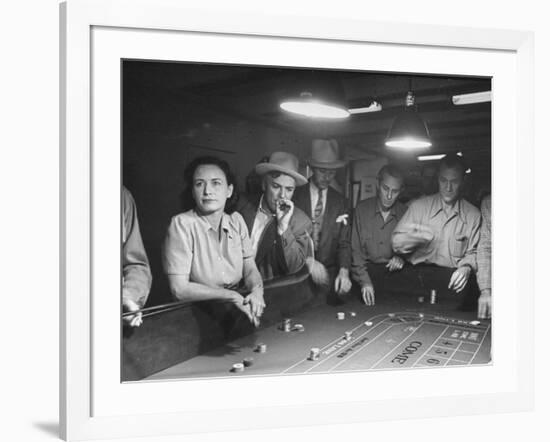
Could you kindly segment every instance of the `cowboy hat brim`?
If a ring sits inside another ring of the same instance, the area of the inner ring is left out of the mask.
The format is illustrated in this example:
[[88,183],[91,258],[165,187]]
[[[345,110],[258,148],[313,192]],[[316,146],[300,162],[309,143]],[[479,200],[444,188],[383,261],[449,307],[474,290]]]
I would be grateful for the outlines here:
[[308,161],[309,165],[312,167],[328,169],[336,169],[341,168],[345,166],[347,162],[342,160],[333,161],[329,162],[325,162],[317,161],[311,158]]
[[306,178],[300,174],[292,170],[275,164],[269,163],[260,163],[255,166],[255,172],[259,175],[264,175],[270,172],[278,172],[286,174],[294,178],[296,182],[296,186],[300,186],[304,185],[308,182]]

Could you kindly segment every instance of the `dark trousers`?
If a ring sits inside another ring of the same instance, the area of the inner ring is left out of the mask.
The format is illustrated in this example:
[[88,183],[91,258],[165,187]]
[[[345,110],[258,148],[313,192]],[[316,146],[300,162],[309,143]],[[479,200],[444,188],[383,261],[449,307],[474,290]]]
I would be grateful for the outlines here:
[[457,303],[460,309],[471,311],[476,309],[479,291],[473,270],[465,287],[459,294],[448,288],[450,278],[456,269],[425,264],[419,264],[415,266],[407,264],[400,271],[390,272],[386,269],[385,264],[371,264],[367,266],[375,291],[376,297],[383,296],[402,296],[425,297],[425,302],[429,302],[431,291],[435,289],[438,302],[448,302]]

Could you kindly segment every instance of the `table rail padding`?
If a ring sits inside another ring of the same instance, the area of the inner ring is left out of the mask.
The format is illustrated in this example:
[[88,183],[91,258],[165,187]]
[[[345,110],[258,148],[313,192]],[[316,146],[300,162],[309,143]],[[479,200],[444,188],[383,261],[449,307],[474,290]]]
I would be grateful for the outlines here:
[[[143,324],[137,328],[122,327],[122,344],[121,381],[136,381],[176,364],[218,347],[235,339],[251,333],[255,330],[246,317],[231,303],[204,301],[182,305],[176,309],[145,318]],[[326,296],[313,287],[306,268],[294,275],[264,282],[264,296],[267,306],[262,317],[260,328],[270,326],[286,317],[291,317],[314,305],[326,302]]]

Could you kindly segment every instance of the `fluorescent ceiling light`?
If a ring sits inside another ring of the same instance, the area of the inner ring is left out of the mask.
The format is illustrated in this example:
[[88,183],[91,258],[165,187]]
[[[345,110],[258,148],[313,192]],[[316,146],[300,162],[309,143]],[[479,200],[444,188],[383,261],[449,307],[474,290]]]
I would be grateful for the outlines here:
[[293,113],[308,117],[313,118],[341,119],[349,117],[350,113],[345,109],[339,107],[312,101],[287,101],[280,104],[280,107],[284,110]]
[[413,138],[408,137],[406,138],[396,139],[389,141],[385,143],[387,147],[403,149],[414,149],[427,148],[431,146],[431,142],[420,140]]
[[472,93],[468,94],[456,95],[452,97],[452,101],[454,105],[463,105],[479,103],[488,102],[492,100],[492,91],[485,91],[483,92]]
[[360,114],[373,112],[377,112],[382,110],[382,108],[381,104],[373,100],[372,104],[367,107],[355,108],[348,109],[349,113],[353,115],[354,114]]
[[[432,161],[439,160],[446,156],[446,154],[435,154],[431,155],[422,155],[417,157],[418,162],[419,161]],[[462,157],[463,155],[461,151],[460,151],[456,153],[456,155]]]
[[438,160],[444,157],[446,155],[444,154],[436,154],[432,155],[428,155],[418,156],[417,159],[419,161],[431,161]]

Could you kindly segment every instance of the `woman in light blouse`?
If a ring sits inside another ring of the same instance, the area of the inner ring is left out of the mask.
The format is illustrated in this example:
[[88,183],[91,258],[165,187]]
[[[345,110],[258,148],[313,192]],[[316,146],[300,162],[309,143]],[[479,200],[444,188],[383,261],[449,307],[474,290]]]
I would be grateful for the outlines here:
[[[170,289],[174,297],[182,301],[224,300],[232,303],[245,314],[256,327],[265,307],[262,279],[255,263],[247,228],[241,215],[233,210],[237,198],[234,177],[225,161],[210,156],[197,158],[189,164],[184,173],[186,187],[184,194],[191,203],[192,209],[173,217],[169,226],[163,248],[163,268],[168,277]],[[243,295],[234,289],[243,279],[247,295]]]

